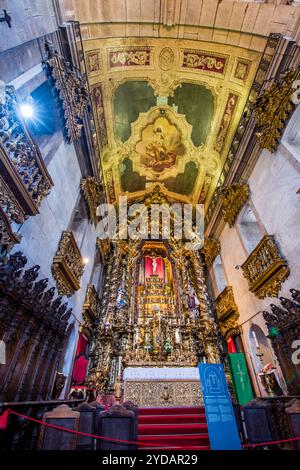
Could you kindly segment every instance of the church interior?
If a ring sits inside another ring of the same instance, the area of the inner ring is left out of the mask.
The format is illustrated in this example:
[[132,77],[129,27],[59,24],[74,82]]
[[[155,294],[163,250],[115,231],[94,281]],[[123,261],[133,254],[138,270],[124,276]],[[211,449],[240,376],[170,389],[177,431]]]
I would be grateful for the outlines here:
[[0,450],[183,450],[235,449],[300,450],[300,0],[0,0]]

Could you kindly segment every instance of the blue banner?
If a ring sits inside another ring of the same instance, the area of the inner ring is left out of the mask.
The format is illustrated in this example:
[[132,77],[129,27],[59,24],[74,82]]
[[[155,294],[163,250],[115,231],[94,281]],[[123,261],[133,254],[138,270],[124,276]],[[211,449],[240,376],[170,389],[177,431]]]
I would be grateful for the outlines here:
[[242,449],[232,404],[225,375],[223,364],[209,364],[201,363],[198,365],[201,384],[209,436],[211,449],[214,450],[240,450]]

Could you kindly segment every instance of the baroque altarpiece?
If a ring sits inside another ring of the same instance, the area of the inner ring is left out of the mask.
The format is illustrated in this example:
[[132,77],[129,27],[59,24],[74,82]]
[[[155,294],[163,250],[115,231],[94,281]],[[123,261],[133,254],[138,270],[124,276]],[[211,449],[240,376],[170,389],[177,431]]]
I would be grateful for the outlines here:
[[[189,398],[186,404],[193,404],[198,399],[199,389],[195,395],[190,388],[195,388],[196,378],[192,375],[176,381],[179,371],[195,371],[199,361],[218,362],[222,359],[223,351],[222,342],[215,319],[209,296],[206,280],[205,252],[191,249],[185,240],[177,240],[171,235],[169,239],[121,240],[98,240],[98,246],[102,254],[102,258],[106,260],[104,287],[100,312],[95,331],[91,353],[88,380],[89,385],[105,393],[116,391],[117,384],[121,384],[128,370],[138,371],[134,379],[134,386],[125,382],[125,398],[139,402],[144,391],[136,387],[141,378],[153,377],[153,368],[170,371],[164,384],[160,379],[165,404],[170,399],[170,405],[174,404],[175,382],[189,388]],[[159,398],[154,398],[152,404],[160,404]],[[147,388],[151,396],[149,378]]]

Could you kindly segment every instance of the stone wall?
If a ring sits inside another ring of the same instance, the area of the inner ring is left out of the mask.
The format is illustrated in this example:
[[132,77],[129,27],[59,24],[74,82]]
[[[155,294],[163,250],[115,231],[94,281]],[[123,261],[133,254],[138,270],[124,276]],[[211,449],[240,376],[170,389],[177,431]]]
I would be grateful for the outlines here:
[[283,4],[284,2],[221,1],[217,0],[111,0],[104,2],[100,0],[60,0],[59,4],[64,19],[78,19],[82,24],[82,34],[85,39],[100,37],[115,37],[142,36],[181,38],[218,42],[224,44],[229,44],[261,51],[265,43],[264,38],[271,33],[279,33],[300,41],[299,2],[294,2],[290,5]]
[[[289,288],[299,288],[300,269],[299,265],[300,253],[300,240],[299,236],[300,220],[300,199],[298,195],[300,167],[296,152],[292,153],[293,147],[285,145],[285,136],[277,151],[273,155],[264,149],[261,154],[249,179],[250,193],[250,202],[263,234],[274,235],[279,244],[282,254],[287,260],[290,271],[290,275],[283,285],[279,295],[290,298]],[[248,283],[244,276],[240,266],[244,263],[248,255],[245,249],[238,226],[239,218],[234,227],[230,229],[227,223],[220,237],[222,250],[221,255],[228,284],[232,286],[236,303],[240,314],[239,323],[242,327],[243,344],[247,355],[251,354],[251,348],[249,336],[249,331],[252,324],[258,324],[267,336],[268,333],[262,314],[262,310],[270,310],[270,304],[273,303],[280,306],[279,299],[267,297],[261,300],[249,291]],[[271,350],[275,365],[276,360]]]

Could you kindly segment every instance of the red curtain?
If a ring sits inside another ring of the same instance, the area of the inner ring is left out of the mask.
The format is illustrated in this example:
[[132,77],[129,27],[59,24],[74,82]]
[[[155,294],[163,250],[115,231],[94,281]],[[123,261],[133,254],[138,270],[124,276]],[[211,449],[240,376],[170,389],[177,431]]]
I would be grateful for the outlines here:
[[78,341],[77,349],[76,354],[76,356],[78,356],[83,353],[83,354],[87,354],[86,353],[88,342],[87,338],[82,334],[80,334]]
[[84,382],[86,376],[88,364],[87,349],[88,345],[88,341],[86,337],[82,334],[80,334],[77,347],[76,355],[73,372],[72,381],[73,385],[79,385]]
[[[145,278],[149,277],[154,274],[153,271],[152,258],[147,256],[146,258],[145,256]],[[164,263],[162,258],[156,258],[157,268],[156,266],[155,274],[164,279]]]
[[235,344],[232,338],[229,338],[227,341],[228,353],[235,353],[237,352]]

